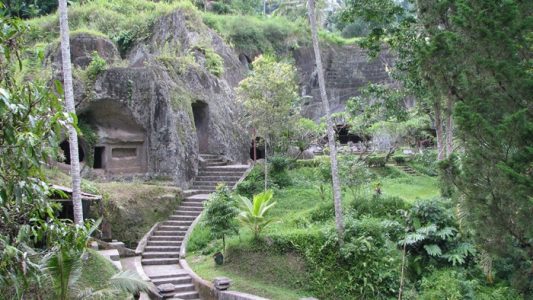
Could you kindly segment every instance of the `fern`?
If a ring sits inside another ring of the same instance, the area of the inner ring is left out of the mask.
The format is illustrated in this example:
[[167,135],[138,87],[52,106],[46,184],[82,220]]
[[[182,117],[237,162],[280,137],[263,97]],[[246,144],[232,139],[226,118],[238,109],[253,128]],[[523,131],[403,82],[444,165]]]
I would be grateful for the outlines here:
[[428,254],[428,255],[436,257],[440,257],[442,255],[442,251],[440,247],[438,245],[434,244],[429,244],[431,245],[424,245],[423,247]]

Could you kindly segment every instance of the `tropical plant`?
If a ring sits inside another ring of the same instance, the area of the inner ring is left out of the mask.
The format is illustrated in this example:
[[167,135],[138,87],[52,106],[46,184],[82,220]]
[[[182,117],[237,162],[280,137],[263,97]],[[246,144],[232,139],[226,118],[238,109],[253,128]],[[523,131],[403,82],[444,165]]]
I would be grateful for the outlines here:
[[268,215],[269,210],[278,202],[272,202],[273,193],[270,189],[259,194],[253,196],[253,201],[250,201],[247,197],[240,196],[242,206],[238,218],[240,222],[251,229],[254,234],[254,238],[259,238],[260,232],[274,220]]
[[342,197],[337,158],[336,141],[330,109],[325,86],[324,71],[322,65],[316,20],[315,13],[315,0],[308,0],[308,13],[310,22],[313,45],[315,59],[321,98],[326,118],[328,142],[330,151],[331,170],[333,197],[335,212],[335,220],[339,243],[341,245],[343,244],[344,226],[342,208]]
[[216,238],[221,238],[223,243],[223,252],[226,248],[225,237],[228,235],[238,233],[238,226],[236,218],[238,214],[237,204],[226,185],[221,184],[216,187],[216,192],[210,196],[209,200],[205,203],[204,222],[205,226],[209,228],[212,235]]
[[74,217],[74,222],[80,226],[83,222],[83,213],[81,197],[81,179],[78,146],[78,140],[77,131],[75,126],[77,122],[74,99],[72,75],[72,70],[70,52],[70,39],[68,23],[67,0],[59,0],[59,11],[61,46],[64,92],[66,108],[66,112],[70,115],[71,121],[67,125],[69,140],[71,173],[72,179],[72,198]]
[[49,242],[48,247],[51,251],[44,256],[41,262],[41,267],[52,283],[52,287],[57,299],[65,300],[70,299],[74,295],[79,299],[93,299],[97,298],[101,299],[105,296],[116,295],[125,292],[133,294],[143,291],[149,292],[153,287],[134,273],[128,272],[120,272],[111,277],[109,281],[103,286],[94,289],[91,287],[81,290],[78,282],[83,270],[83,262],[88,255],[101,255],[97,252],[86,248],[93,232],[95,232],[99,225],[101,220],[94,222],[88,221],[82,226],[70,224],[56,220],[55,222],[43,224],[41,231],[37,235],[46,235]]

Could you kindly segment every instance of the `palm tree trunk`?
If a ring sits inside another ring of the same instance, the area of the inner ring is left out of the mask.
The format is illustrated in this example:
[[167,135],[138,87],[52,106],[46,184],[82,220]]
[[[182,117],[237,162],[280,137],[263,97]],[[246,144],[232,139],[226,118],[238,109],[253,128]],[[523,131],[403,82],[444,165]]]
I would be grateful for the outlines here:
[[446,156],[449,158],[453,151],[453,117],[452,113],[453,107],[453,101],[451,95],[447,97],[446,119]]
[[441,107],[440,99],[436,99],[434,103],[435,123],[437,139],[437,149],[438,151],[437,160],[442,161],[445,157],[445,146],[443,134],[442,118]]
[[324,112],[326,116],[328,141],[330,149],[331,168],[333,188],[333,193],[335,212],[335,217],[336,227],[340,245],[343,245],[344,233],[344,227],[342,209],[342,197],[338,169],[336,145],[335,137],[326,90],[323,70],[320,52],[317,29],[315,14],[315,5],[314,0],[308,0],[308,11],[310,22],[313,45],[315,57],[320,91]]
[[265,145],[264,150],[264,188],[265,192],[268,188],[268,151],[267,153],[268,145],[268,138],[266,134],[264,140]]
[[[74,117],[75,113],[75,108],[73,92],[72,73],[71,66],[69,32],[68,23],[67,4],[67,0],[59,0],[60,24],[61,48],[65,101],[67,113]],[[75,224],[81,225],[83,222],[83,214],[81,196],[81,184],[78,148],[78,139],[76,130],[73,124],[69,124],[68,129],[70,153],[70,159],[72,183],[72,195],[74,218]]]

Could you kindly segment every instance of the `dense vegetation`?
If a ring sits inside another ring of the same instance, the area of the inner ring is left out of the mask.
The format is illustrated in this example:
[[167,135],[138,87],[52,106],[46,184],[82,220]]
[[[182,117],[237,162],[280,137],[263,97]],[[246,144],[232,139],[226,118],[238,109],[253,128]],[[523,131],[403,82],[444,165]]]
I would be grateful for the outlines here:
[[[187,16],[187,26],[214,30],[252,63],[250,75],[240,84],[237,94],[244,105],[247,122],[259,132],[268,150],[267,163],[257,164],[234,195],[222,187],[207,204],[202,223],[194,231],[188,246],[190,263],[203,278],[222,274],[235,280],[235,288],[279,299],[295,299],[310,295],[325,299],[529,299],[533,294],[533,230],[530,224],[533,190],[532,51],[533,1],[453,0],[438,1],[346,0],[339,7],[325,1],[318,3],[317,16],[322,44],[358,44],[374,56],[384,49],[397,57],[391,72],[398,85],[369,85],[347,103],[345,112],[334,115],[347,130],[361,138],[361,151],[354,155],[349,148],[340,160],[344,215],[344,237],[341,241],[335,231],[330,162],[324,157],[296,161],[312,143],[320,143],[326,126],[300,117],[296,73],[290,56],[291,50],[310,45],[306,1],[195,1],[95,0],[70,2],[69,17],[72,35],[83,33],[110,38],[124,56],[137,43],[150,37],[152,26],[162,17],[178,9]],[[63,112],[60,83],[52,83],[52,71],[42,60],[46,52],[59,44],[58,16],[55,1],[3,1],[0,6],[0,293],[16,299],[61,299],[97,295],[102,288],[113,297],[122,297],[120,282],[133,276],[117,272],[96,254],[85,250],[96,223],[90,220],[80,227],[56,217],[59,207],[46,200],[51,192],[44,170],[47,161],[58,159],[58,139],[68,123],[76,124],[77,119]],[[113,219],[116,228],[131,229],[121,237],[134,241],[157,219],[162,218],[174,202],[169,199],[142,217],[147,222],[134,229],[110,210],[103,215]],[[74,70],[76,76],[89,83],[110,66],[95,53],[86,70]],[[215,76],[224,75],[223,60],[209,45],[197,45],[205,54],[208,70]],[[188,49],[169,49],[162,45],[160,61],[178,60],[183,64],[196,64]],[[161,191],[156,187],[119,185],[111,183],[98,186],[103,191],[113,189],[125,194],[137,192],[150,196]],[[224,250],[226,264],[215,267],[209,255]],[[78,128],[90,140],[91,133],[80,120]],[[112,202],[108,207],[120,212],[120,202]],[[415,105],[408,108],[405,100],[414,100]]]

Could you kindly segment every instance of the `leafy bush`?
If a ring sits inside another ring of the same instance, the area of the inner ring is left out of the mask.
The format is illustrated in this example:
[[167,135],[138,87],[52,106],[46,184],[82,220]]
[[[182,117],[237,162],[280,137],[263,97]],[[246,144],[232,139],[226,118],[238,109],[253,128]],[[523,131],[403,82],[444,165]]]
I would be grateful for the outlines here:
[[210,47],[206,47],[205,49],[204,47],[206,63],[206,67],[210,73],[218,77],[220,77],[224,72],[224,62],[221,56],[217,53]]
[[399,197],[375,197],[368,197],[358,198],[353,201],[351,206],[356,212],[358,216],[369,216],[378,218],[397,219],[395,220],[403,219],[401,211],[409,211],[411,205]]
[[313,278],[312,287],[319,298],[334,299],[387,299],[396,295],[399,284],[399,272],[400,254],[393,242],[389,240],[387,234],[388,230],[385,223],[378,219],[370,218],[359,220],[347,218],[345,229],[345,242],[340,251],[338,246],[337,235],[333,226],[327,231],[325,243],[321,245],[311,245],[306,252],[306,257],[314,274]]
[[241,182],[236,188],[236,193],[243,196],[251,197],[255,194],[257,194],[264,190],[264,167],[258,164],[251,170],[246,179]]
[[209,228],[212,234],[215,238],[222,239],[223,250],[225,251],[225,236],[238,233],[238,225],[236,219],[238,211],[235,199],[231,195],[229,189],[224,185],[220,185],[216,187],[216,192],[211,195],[209,199],[204,205],[205,207],[204,218],[203,222],[207,228]]
[[407,156],[399,155],[395,155],[394,157],[393,155],[393,160],[395,161],[397,165],[401,165],[405,164],[407,160],[406,157]]
[[366,159],[366,162],[369,167],[376,167],[380,168],[385,167],[386,163],[385,157],[375,156],[371,156]]
[[418,172],[430,176],[438,176],[437,159],[437,152],[429,150],[425,150],[422,154],[416,154],[408,165]]
[[196,226],[193,231],[187,243],[187,251],[189,252],[193,252],[205,249],[212,240],[213,236],[211,232],[208,227],[202,226]]
[[217,2],[212,2],[212,11],[218,14],[230,14],[231,12],[231,7],[223,2],[219,1],[215,1]]
[[473,260],[473,256],[476,252],[474,246],[461,234],[450,207],[449,201],[435,199],[431,200],[421,200],[414,203],[410,211],[407,223],[408,227],[408,231],[404,238],[397,243],[401,246],[405,243],[408,251],[414,259],[410,263],[412,273],[418,275],[422,274],[425,268],[430,265],[437,266],[452,266],[464,265]]
[[270,165],[270,173],[269,171],[270,178],[274,184],[281,188],[291,185],[292,181],[288,173],[288,169],[292,162],[291,160],[285,157],[281,156],[274,156],[269,159]]

